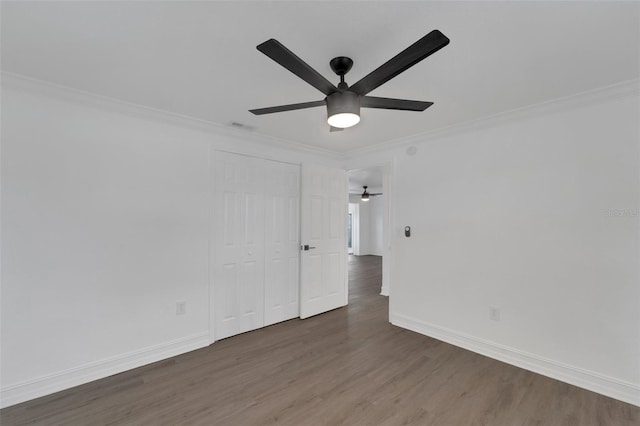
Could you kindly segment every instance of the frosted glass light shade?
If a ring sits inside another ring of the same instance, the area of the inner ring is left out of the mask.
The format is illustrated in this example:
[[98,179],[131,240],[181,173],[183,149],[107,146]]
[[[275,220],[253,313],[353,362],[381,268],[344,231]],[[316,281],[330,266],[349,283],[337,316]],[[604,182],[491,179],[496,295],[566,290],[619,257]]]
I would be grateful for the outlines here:
[[339,128],[347,128],[356,125],[360,120],[360,115],[353,113],[338,113],[328,117],[328,125]]

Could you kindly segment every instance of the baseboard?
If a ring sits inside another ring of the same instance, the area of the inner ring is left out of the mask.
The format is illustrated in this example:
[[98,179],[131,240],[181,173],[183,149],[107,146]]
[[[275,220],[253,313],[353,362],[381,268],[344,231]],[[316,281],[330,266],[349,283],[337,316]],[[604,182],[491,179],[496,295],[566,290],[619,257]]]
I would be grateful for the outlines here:
[[209,336],[206,332],[131,352],[48,375],[17,384],[4,387],[0,390],[0,408],[3,408],[96,380],[184,353],[204,347],[209,346]]
[[381,289],[380,295],[387,296],[389,296],[389,288],[387,287],[382,286]]
[[523,351],[478,338],[456,331],[397,314],[391,313],[390,318],[392,324],[454,345],[513,365],[558,380],[640,407],[640,386],[638,385],[579,368]]

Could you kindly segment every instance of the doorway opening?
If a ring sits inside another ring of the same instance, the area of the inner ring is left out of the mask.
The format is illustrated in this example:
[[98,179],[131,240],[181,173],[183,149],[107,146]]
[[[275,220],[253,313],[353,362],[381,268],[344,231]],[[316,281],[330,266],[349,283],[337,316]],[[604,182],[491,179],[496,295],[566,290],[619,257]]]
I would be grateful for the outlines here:
[[[353,284],[351,273],[358,273],[352,268],[356,265],[368,264],[368,269],[380,269],[373,271],[374,275],[380,278],[368,285],[376,285],[378,294],[389,296],[389,260],[390,254],[389,243],[390,239],[389,228],[389,197],[388,193],[389,165],[379,165],[347,171],[349,187],[349,217],[348,238],[350,242],[349,247],[349,286]],[[359,285],[365,285],[361,281]]]

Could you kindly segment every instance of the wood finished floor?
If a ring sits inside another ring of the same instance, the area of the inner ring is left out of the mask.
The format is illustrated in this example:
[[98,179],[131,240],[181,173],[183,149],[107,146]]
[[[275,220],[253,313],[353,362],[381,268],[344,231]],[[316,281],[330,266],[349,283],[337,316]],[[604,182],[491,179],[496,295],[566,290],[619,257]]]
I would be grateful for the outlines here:
[[537,425],[620,426],[640,424],[640,408],[505,364],[388,324],[388,299],[379,295],[381,280],[381,259],[374,256],[349,257],[350,289],[349,306],[306,320],[293,320],[220,341],[209,347],[2,410],[0,414],[1,425],[268,425],[417,425],[460,426],[467,425],[516,426]]

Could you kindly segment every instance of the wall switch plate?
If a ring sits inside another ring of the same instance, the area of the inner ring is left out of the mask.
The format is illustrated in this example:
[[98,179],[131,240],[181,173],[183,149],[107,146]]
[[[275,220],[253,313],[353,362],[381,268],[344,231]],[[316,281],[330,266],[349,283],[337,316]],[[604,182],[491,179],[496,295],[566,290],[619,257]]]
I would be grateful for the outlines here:
[[496,307],[490,307],[489,312],[489,318],[492,320],[496,321],[500,321],[500,309]]
[[176,315],[182,315],[186,314],[186,302],[184,301],[179,301],[181,302],[176,302]]

